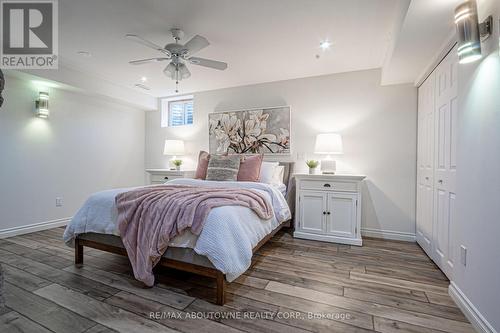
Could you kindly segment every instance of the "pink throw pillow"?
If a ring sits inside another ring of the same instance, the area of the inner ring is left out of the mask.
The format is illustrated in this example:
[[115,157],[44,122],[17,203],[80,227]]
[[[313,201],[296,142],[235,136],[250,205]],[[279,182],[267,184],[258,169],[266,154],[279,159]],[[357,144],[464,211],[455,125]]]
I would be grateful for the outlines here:
[[260,171],[263,159],[263,155],[259,155],[243,156],[242,154],[240,162],[240,168],[238,172],[237,179],[238,181],[242,181],[257,182],[260,180]]
[[195,179],[200,179],[205,180],[206,178],[209,160],[210,160],[210,155],[209,153],[204,151],[200,151],[199,155],[197,168],[195,174]]

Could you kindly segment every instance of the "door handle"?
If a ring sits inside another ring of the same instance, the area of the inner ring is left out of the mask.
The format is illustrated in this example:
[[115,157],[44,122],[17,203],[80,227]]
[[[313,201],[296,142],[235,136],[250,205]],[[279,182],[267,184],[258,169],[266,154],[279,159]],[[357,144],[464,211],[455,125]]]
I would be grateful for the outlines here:
[[322,186],[326,187],[331,187],[331,185],[327,183]]

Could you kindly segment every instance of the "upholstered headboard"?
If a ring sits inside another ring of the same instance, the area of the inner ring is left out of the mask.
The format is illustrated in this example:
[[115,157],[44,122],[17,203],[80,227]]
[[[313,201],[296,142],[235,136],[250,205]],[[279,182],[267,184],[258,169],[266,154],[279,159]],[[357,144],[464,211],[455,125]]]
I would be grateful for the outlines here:
[[295,209],[294,211],[295,205],[295,182],[293,178],[294,168],[294,162],[280,162],[279,165],[284,166],[284,171],[283,182],[287,187],[287,192],[286,196],[287,202],[289,206],[293,216]]

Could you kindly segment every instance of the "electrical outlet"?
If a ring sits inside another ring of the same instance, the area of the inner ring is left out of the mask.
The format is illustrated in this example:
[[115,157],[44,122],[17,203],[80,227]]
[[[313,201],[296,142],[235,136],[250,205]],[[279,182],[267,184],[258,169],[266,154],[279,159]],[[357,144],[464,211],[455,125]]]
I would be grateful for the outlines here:
[[56,197],[56,207],[62,207],[63,205],[63,198],[61,197]]
[[460,248],[460,261],[463,266],[466,266],[467,260],[467,248],[463,245],[461,245]]

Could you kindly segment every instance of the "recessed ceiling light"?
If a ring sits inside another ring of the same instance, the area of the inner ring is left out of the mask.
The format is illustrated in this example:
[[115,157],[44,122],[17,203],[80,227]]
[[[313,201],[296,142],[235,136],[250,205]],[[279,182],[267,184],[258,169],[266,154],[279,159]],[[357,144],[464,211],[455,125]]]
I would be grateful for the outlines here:
[[91,57],[91,53],[87,51],[78,51],[77,54],[84,57]]
[[143,76],[143,78],[142,76],[140,80],[143,82],[146,82],[147,81],[147,77]]
[[332,44],[330,41],[326,40],[321,42],[320,43],[320,47],[322,50],[326,50],[329,49]]

